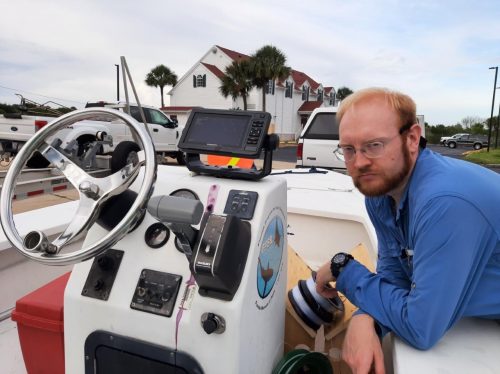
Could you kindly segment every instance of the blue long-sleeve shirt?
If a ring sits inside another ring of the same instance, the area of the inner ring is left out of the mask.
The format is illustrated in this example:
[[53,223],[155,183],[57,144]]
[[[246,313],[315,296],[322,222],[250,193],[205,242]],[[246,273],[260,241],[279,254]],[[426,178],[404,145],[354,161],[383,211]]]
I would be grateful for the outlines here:
[[337,289],[362,311],[372,316],[384,332],[391,331],[416,348],[429,349],[462,317],[473,316],[488,318],[500,318],[500,175],[490,170],[464,161],[448,158],[425,149],[421,151],[410,179],[398,207],[393,207],[393,199],[387,196],[366,198],[366,206],[378,238],[378,253],[377,274],[372,273],[357,261],[350,261],[337,279]]

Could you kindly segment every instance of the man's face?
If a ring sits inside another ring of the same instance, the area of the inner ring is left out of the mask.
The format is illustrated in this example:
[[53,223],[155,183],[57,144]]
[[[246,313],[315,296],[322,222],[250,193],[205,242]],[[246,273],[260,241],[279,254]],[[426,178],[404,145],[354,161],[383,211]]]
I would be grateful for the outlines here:
[[[413,162],[406,140],[406,135],[399,135],[399,130],[401,126],[400,119],[391,107],[382,100],[373,99],[369,101],[359,103],[345,113],[340,124],[340,143],[342,147],[349,146],[355,147],[356,151],[354,159],[346,164],[347,170],[357,188],[366,196],[379,196],[387,194],[399,189],[405,182],[412,168]],[[360,150],[365,144],[379,140],[385,144],[382,156],[377,158],[367,158]]]

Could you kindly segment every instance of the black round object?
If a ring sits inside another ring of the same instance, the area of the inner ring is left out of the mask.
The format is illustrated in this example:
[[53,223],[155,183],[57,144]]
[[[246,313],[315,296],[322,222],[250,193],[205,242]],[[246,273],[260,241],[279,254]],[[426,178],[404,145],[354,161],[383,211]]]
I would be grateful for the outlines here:
[[309,289],[305,280],[300,280],[298,284],[299,291],[300,291],[304,299],[307,304],[318,317],[325,323],[331,323],[333,320],[333,314],[323,308],[314,298]]
[[140,147],[135,142],[129,141],[123,141],[118,144],[114,150],[112,155],[111,164],[111,172],[113,173],[119,170],[128,164],[131,163],[135,164],[138,160],[137,154],[140,150]]
[[178,152],[177,156],[176,157],[177,163],[182,166],[186,164],[185,155],[183,152]]
[[209,313],[206,319],[204,320],[202,325],[204,330],[207,334],[210,334],[214,332],[218,329],[219,325],[217,321],[214,317],[213,314]]
[[194,200],[199,200],[199,198],[196,193],[189,189],[188,189],[182,188],[184,189],[180,189],[173,191],[170,195],[170,196],[181,197]]
[[[126,190],[119,195],[113,196],[106,201],[101,208],[97,222],[99,225],[108,230],[112,230],[125,216],[134,202],[137,196],[137,193],[131,190]],[[132,232],[143,221],[145,214],[145,209],[141,216],[128,232]]]
[[293,291],[289,290],[288,294],[288,298],[294,310],[301,319],[307,326],[316,331],[321,327],[317,324],[310,319],[300,308],[293,296]]
[[[337,293],[337,295],[331,298],[325,300],[329,300],[333,307],[339,311],[344,312],[344,305],[339,295]],[[312,271],[312,278],[315,283],[316,281],[316,272],[314,271]],[[328,284],[325,286],[328,288],[333,288]]]
[[145,241],[148,246],[152,248],[160,248],[168,242],[170,235],[170,231],[164,224],[160,222],[156,222],[147,228],[145,235]]

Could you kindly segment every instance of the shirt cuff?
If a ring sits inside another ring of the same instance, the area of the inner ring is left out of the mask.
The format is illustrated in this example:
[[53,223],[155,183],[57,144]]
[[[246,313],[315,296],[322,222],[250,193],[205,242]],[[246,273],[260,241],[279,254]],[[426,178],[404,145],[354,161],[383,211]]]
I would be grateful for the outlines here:
[[[358,303],[355,297],[355,293],[357,284],[356,280],[368,274],[373,274],[362,264],[355,260],[351,260],[343,269],[336,281],[336,289],[347,297],[351,303],[359,308],[352,315],[369,314],[360,308]],[[391,330],[379,323],[374,318],[374,327],[378,336],[382,338]]]

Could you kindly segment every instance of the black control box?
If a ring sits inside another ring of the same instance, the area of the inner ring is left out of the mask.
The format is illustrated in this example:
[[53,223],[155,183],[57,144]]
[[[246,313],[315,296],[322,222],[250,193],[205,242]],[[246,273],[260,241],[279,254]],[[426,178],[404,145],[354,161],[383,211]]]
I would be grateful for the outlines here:
[[253,191],[234,190],[230,190],[229,194],[224,210],[224,214],[230,214],[234,215],[239,218],[249,220],[253,218],[258,196],[258,193]]
[[139,310],[168,317],[171,317],[175,304],[182,280],[182,276],[148,269],[142,269],[130,306],[133,309]]

